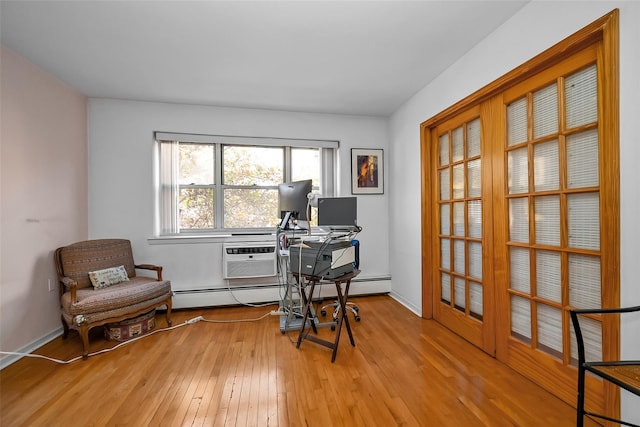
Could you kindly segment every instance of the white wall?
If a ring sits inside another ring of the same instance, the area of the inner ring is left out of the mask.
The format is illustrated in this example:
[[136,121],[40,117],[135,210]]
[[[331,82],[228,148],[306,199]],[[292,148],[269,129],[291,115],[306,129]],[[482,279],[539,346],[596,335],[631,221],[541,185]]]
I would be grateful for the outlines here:
[[[0,349],[4,351],[32,351],[61,332],[61,328],[57,281],[52,252],[58,247],[87,237],[86,98],[3,45],[1,51],[1,83],[0,106],[1,116],[1,221]],[[2,368],[16,359],[10,356],[0,359]],[[50,280],[54,290],[47,289]]]
[[[620,12],[620,132],[621,168],[621,297],[623,305],[640,305],[640,288],[636,279],[640,276],[638,257],[640,250],[640,228],[637,217],[640,207],[640,193],[637,188],[640,177],[640,169],[637,165],[640,155],[640,142],[637,130],[637,119],[640,115],[639,94],[640,56],[637,49],[640,44],[640,32],[637,24],[640,20],[640,4],[633,2],[608,1],[592,2],[557,2],[533,1],[485,39],[431,83],[415,95],[393,114],[390,120],[390,171],[394,178],[390,183],[391,201],[391,260],[393,279],[393,292],[398,299],[415,303],[420,311],[421,281],[420,234],[415,232],[420,228],[420,201],[419,124],[491,82],[617,7]],[[622,356],[637,358],[640,353],[639,323],[622,323]],[[623,416],[640,422],[640,409],[628,395],[623,395]]]
[[[144,102],[97,99],[90,99],[88,111],[89,175],[89,234],[91,238],[122,237],[132,240],[135,262],[151,262],[164,266],[164,276],[172,281],[173,289],[178,291],[212,289],[219,291],[214,293],[200,293],[187,297],[179,293],[174,300],[176,307],[198,305],[202,306],[234,303],[229,295],[219,290],[228,287],[222,277],[221,243],[228,239],[218,238],[199,243],[179,243],[148,241],[154,234],[153,131],[181,132],[203,134],[340,140],[338,196],[351,196],[350,148],[381,148],[388,152],[387,120],[382,118],[329,115]],[[359,286],[364,293],[368,290],[388,291],[390,287],[389,275],[388,206],[388,191],[385,195],[358,195],[358,223],[364,228],[358,237],[360,241],[361,279],[385,277],[388,280]],[[241,292],[243,301],[253,302],[278,299],[278,289],[274,293],[266,294],[256,291]],[[359,292],[358,286],[353,286],[354,292]],[[387,174],[385,186],[390,182]]]

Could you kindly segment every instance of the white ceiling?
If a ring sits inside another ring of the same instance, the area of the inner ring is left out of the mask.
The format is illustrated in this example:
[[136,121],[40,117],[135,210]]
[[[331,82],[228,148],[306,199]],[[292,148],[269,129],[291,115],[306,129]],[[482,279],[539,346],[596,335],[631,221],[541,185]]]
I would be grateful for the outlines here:
[[251,1],[4,1],[0,3],[1,42],[88,96],[179,103],[345,114],[388,116],[404,102],[525,5],[528,1]]

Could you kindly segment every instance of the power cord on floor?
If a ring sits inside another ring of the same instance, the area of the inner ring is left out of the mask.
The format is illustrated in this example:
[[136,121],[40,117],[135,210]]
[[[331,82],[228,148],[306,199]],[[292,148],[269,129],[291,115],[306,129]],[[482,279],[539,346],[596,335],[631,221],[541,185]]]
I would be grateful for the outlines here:
[[[112,351],[126,345],[159,332],[169,331],[188,325],[202,321],[210,323],[227,323],[250,322],[259,321],[267,317],[277,315],[282,315],[283,313],[276,311],[271,311],[257,318],[224,320],[206,319],[202,316],[198,316],[188,320],[180,324],[160,329],[156,329],[144,335],[142,335],[120,343],[112,347],[94,352],[88,354],[88,357],[94,356]],[[69,360],[62,360],[42,355],[30,353],[10,352],[0,351],[0,354],[44,359],[61,364],[69,364],[82,359],[82,356],[78,356]]]

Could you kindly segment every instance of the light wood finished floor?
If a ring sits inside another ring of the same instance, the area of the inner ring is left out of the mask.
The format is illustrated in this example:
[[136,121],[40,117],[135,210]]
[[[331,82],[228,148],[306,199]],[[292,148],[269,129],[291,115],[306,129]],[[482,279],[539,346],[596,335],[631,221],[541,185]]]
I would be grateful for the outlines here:
[[[344,329],[335,363],[330,362],[331,350],[306,340],[298,350],[295,345],[297,332],[280,333],[278,317],[270,316],[257,322],[229,323],[201,322],[154,334],[110,352],[66,365],[25,357],[0,372],[0,425],[5,426],[156,426],[395,426],[575,426],[575,410],[433,321],[422,320],[388,296],[369,296],[352,299],[360,305],[362,322],[351,321],[357,347],[351,347]],[[277,307],[235,307],[178,311],[173,314],[174,326],[201,314],[204,318],[224,320],[256,318]],[[81,354],[81,342],[73,331],[68,340],[57,339],[38,350],[39,354],[66,360]],[[92,337],[91,352],[114,344],[101,338],[99,329]],[[166,326],[164,315],[157,314],[158,329]],[[320,328],[321,336],[333,336],[330,328]]]

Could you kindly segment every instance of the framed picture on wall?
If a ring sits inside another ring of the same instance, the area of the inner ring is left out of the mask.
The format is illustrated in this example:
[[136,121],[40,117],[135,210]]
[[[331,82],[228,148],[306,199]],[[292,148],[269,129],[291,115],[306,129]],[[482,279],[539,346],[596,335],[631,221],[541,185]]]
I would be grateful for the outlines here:
[[384,172],[383,149],[351,149],[352,194],[383,194]]

